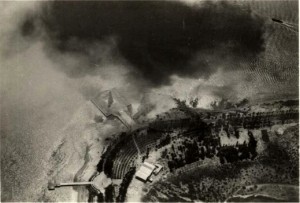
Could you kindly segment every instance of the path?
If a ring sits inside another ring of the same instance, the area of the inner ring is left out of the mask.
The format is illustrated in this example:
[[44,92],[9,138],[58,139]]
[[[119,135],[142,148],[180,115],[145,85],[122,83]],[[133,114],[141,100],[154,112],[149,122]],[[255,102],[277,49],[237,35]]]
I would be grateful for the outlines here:
[[138,156],[142,155],[141,154],[141,152],[135,139],[134,134],[132,134],[132,137],[135,145],[138,152]]

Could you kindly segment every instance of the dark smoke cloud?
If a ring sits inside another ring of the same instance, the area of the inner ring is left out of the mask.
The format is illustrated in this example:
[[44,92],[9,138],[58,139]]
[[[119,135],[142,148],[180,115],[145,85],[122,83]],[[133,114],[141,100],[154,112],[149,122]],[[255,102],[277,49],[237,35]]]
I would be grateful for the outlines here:
[[[170,76],[175,75],[192,78],[207,77],[216,71],[216,67],[220,65],[229,64],[233,61],[236,63],[254,58],[264,50],[264,21],[258,17],[254,17],[249,10],[244,10],[234,4],[223,2],[206,2],[193,8],[180,2],[145,1],[141,2],[135,1],[126,2],[122,1],[79,1],[71,2],[62,1],[58,2],[51,2],[46,6],[42,21],[55,48],[62,52],[80,53],[88,56],[92,63],[96,62],[82,46],[82,44],[90,44],[112,38],[116,39],[116,51],[134,68],[130,76],[144,80],[153,87],[170,84]],[[87,74],[93,74],[98,66],[73,69],[70,76],[79,76]],[[23,27],[23,34],[30,34],[34,24],[27,20]],[[227,67],[232,68],[232,64]]]

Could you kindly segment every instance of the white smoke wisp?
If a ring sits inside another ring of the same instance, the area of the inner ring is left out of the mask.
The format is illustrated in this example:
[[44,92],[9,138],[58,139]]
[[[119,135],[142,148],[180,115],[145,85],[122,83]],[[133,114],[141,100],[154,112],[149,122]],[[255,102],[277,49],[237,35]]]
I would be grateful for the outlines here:
[[[42,188],[46,188],[48,179],[47,174],[52,165],[48,161],[49,156],[56,148],[62,139],[66,137],[65,131],[71,133],[69,139],[78,137],[82,139],[78,143],[77,150],[82,146],[85,150],[84,143],[89,144],[99,138],[98,147],[92,147],[89,153],[94,154],[101,149],[103,139],[113,134],[117,128],[109,123],[102,127],[90,125],[91,119],[70,121],[74,117],[78,117],[77,112],[92,98],[102,91],[116,87],[132,101],[137,102],[140,95],[135,83],[126,81],[129,68],[123,61],[113,60],[111,54],[114,48],[114,41],[110,39],[104,42],[95,43],[90,46],[84,43],[83,48],[94,60],[90,61],[87,56],[73,53],[59,53],[49,45],[48,38],[39,22],[35,22],[34,36],[22,36],[22,25],[27,16],[33,13],[39,14],[44,2],[0,2],[0,22],[1,26],[0,33],[0,57],[1,131],[1,158],[6,164],[1,166],[3,188],[2,193],[2,200],[9,201],[38,201],[42,192]],[[102,66],[96,72],[80,77],[69,77],[73,69],[78,66],[84,69],[94,66]],[[92,169],[99,160],[99,154],[93,156]],[[75,168],[80,168],[80,161]],[[73,129],[81,128],[77,131]]]
[[[103,90],[116,86],[127,87],[123,79],[126,72],[123,68],[105,61],[110,50],[106,44],[96,45],[88,49],[99,58],[100,65],[105,66],[97,76],[91,75],[79,78],[71,78],[66,74],[60,71],[62,67],[71,70],[75,66],[80,65],[84,68],[96,64],[89,64],[84,56],[73,54],[65,54],[61,55],[48,46],[48,39],[37,22],[33,37],[22,36],[21,25],[28,15],[40,12],[43,2],[0,2],[0,22],[1,26],[0,33],[0,61],[1,127],[1,162],[6,164],[1,166],[1,181],[3,185],[1,198],[5,201],[38,201],[42,191],[47,185],[47,171],[52,167],[48,160],[49,156],[55,149],[58,143],[66,136],[60,129],[65,129],[75,137],[82,136],[76,149],[81,149],[79,145],[85,141],[89,144],[99,137],[98,145],[102,146],[102,140],[116,128],[109,124],[100,129],[88,126],[90,120],[72,120],[77,124],[70,124],[70,120],[75,112],[83,106],[89,98]],[[93,158],[93,167],[98,161],[98,155]],[[101,148],[91,148],[91,153],[97,149],[97,153]],[[76,126],[82,130],[75,131]]]
[[[87,102],[79,108],[70,121],[59,133],[63,135],[63,140],[55,144],[57,146],[50,157],[48,164],[49,166],[48,179],[51,179],[62,182],[83,181],[87,181],[94,175],[97,170],[97,165],[104,150],[106,139],[110,139],[112,135],[116,135],[121,132],[126,131],[126,127],[122,123],[117,120],[107,120],[101,112],[90,102]],[[44,191],[43,199],[47,199],[53,201],[79,201],[72,196],[82,196],[83,189],[74,191],[72,188],[69,188],[67,193],[65,190],[59,190],[54,193],[45,188]],[[97,123],[96,118],[102,117],[100,118]]]

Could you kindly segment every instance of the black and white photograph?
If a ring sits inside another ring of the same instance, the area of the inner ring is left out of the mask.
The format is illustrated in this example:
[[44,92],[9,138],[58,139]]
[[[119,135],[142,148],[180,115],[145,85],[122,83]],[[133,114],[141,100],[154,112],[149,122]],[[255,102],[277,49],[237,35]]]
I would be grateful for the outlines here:
[[299,0],[44,0],[0,0],[0,96],[1,202],[299,202]]

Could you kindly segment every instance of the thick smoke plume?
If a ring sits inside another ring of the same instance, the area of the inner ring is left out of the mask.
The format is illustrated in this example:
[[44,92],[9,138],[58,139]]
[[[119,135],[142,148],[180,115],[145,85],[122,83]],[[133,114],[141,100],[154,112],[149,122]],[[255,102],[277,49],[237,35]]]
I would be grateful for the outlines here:
[[[37,197],[41,195],[41,184],[46,188],[47,182],[46,172],[49,168],[48,156],[52,153],[53,147],[66,134],[61,129],[70,129],[69,121],[74,113],[85,109],[86,101],[100,92],[115,87],[132,103],[135,110],[139,108],[141,101],[151,107],[153,116],[174,106],[166,97],[156,95],[163,94],[189,101],[189,98],[199,98],[199,107],[209,107],[213,101],[231,98],[239,100],[244,98],[257,99],[265,102],[266,98],[280,99],[298,95],[298,35],[272,23],[268,18],[273,17],[293,23],[298,23],[298,1],[245,1],[211,2],[192,0],[180,0],[183,2],[167,1],[132,1],[128,2],[118,1],[45,1],[0,1],[0,53],[1,177],[1,200],[10,202],[37,201]],[[82,137],[87,131],[81,133],[75,128],[74,135]],[[92,119],[81,118],[85,121],[94,122],[93,114],[88,112]],[[75,127],[84,127],[85,123],[77,117],[80,124]],[[144,92],[150,93],[142,99]],[[152,102],[159,105],[154,109]]]
[[[152,2],[148,1],[132,1],[128,2],[120,1],[109,2],[105,1],[92,1],[72,2],[61,1],[48,3],[40,19],[46,29],[52,45],[62,53],[79,53],[86,56],[90,66],[78,66],[71,70],[63,70],[73,77],[78,77],[96,73],[99,66],[91,65],[99,63],[99,56],[85,47],[97,42],[106,42],[113,38],[115,47],[113,55],[120,55],[132,68],[127,76],[131,79],[138,78],[152,87],[157,87],[171,84],[170,76],[175,75],[192,78],[207,78],[216,71],[220,65],[230,69],[239,68],[234,65],[254,58],[264,50],[264,21],[256,16],[252,15],[251,11],[242,9],[238,6],[224,2],[206,2],[191,7],[180,2],[166,1],[168,2],[156,1]],[[24,22],[22,33],[27,36],[34,33],[34,24],[32,20],[38,19],[29,16]]]

